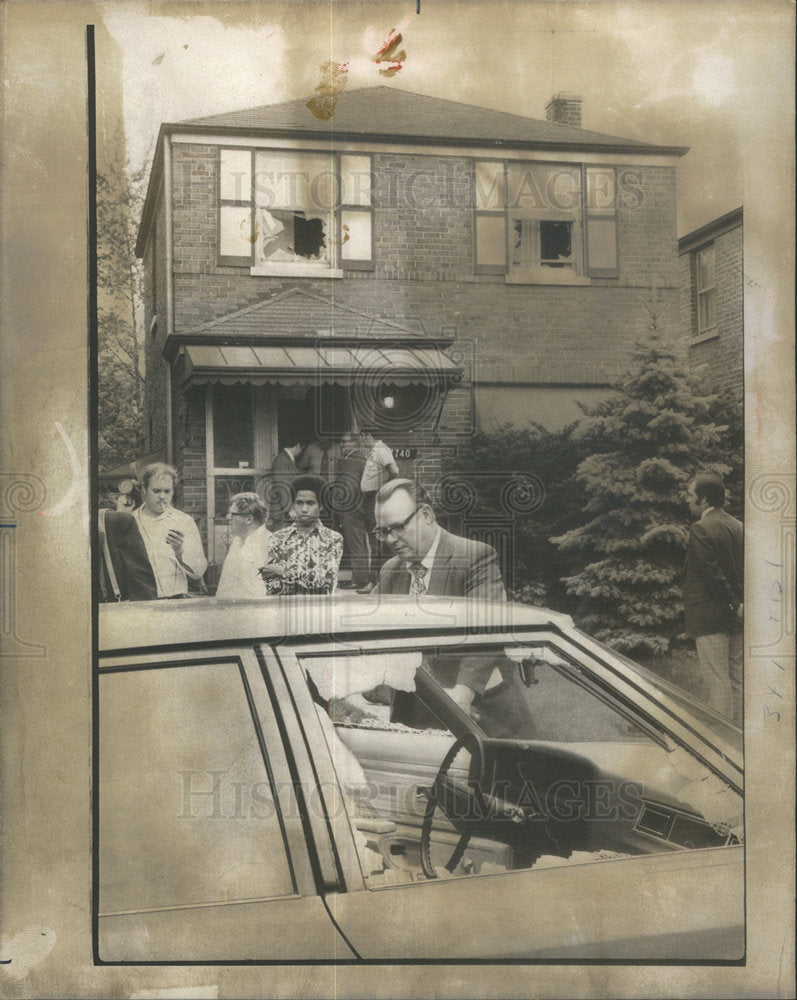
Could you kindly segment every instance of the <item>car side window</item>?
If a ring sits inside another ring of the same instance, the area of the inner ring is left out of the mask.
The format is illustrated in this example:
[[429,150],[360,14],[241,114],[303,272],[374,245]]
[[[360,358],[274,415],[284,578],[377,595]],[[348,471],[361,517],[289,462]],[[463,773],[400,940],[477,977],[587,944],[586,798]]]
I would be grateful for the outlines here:
[[[533,640],[526,643],[433,644],[341,652],[335,656],[298,656],[309,684],[350,817],[366,886],[375,889],[411,882],[631,858],[646,854],[728,844],[740,836],[741,798],[695,756],[602,686],[601,678],[563,650]],[[464,683],[476,692],[466,706],[452,704]]]
[[99,817],[100,914],[280,897],[296,892],[278,810],[238,661],[136,668],[100,674],[99,758],[100,762]]

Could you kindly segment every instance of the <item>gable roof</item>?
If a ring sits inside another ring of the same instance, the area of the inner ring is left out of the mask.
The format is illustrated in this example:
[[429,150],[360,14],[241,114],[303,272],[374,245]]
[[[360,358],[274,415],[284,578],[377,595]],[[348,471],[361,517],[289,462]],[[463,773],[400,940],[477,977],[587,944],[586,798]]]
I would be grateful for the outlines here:
[[224,113],[180,122],[177,128],[189,126],[193,129],[258,131],[353,138],[365,136],[387,140],[424,141],[436,140],[457,143],[591,148],[661,151],[661,147],[631,139],[621,138],[571,126],[402,90],[383,85],[342,91],[335,105],[333,118],[326,120],[316,118],[307,106],[307,98]]
[[363,311],[299,287],[293,287],[246,307],[228,313],[179,335],[177,339],[190,339],[195,342],[201,338],[240,340],[262,339],[298,340],[309,339],[315,342],[321,337],[334,335],[336,342],[359,340],[389,340],[393,342],[422,341],[430,340],[451,341],[451,336],[430,337],[424,332],[385,318],[371,315]]

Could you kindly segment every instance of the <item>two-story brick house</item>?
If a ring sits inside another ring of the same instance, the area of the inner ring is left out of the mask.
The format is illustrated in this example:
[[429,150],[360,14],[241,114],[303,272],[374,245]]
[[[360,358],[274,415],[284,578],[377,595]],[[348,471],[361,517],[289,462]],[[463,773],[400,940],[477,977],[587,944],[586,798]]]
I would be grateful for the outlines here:
[[743,243],[743,211],[740,207],[679,238],[679,259],[681,268],[682,308],[683,323],[689,334],[689,359],[693,368],[705,374],[708,385],[713,391],[730,394],[740,403],[743,393],[744,376],[743,350],[744,298]]
[[139,234],[138,252],[145,262],[147,298],[147,406],[151,450],[164,448],[183,473],[182,505],[201,519],[223,513],[230,490],[261,484],[279,447],[313,431],[330,437],[347,428],[372,424],[397,452],[403,472],[433,480],[444,453],[467,441],[475,426],[488,430],[502,423],[560,425],[579,417],[576,401],[595,399],[615,377],[631,339],[647,327],[651,295],[665,305],[659,319],[674,335],[680,332],[675,170],[683,148],[662,147],[581,129],[581,98],[560,93],[549,104],[545,121],[382,87],[344,91],[330,120],[316,118],[305,99],[161,126]]

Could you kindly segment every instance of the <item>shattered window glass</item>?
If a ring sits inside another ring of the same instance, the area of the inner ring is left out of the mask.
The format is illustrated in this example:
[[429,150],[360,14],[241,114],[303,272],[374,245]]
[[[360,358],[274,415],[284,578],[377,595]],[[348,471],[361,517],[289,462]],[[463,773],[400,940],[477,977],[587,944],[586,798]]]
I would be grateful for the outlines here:
[[321,154],[307,154],[269,150],[256,153],[254,183],[256,215],[255,224],[255,262],[314,263],[332,264],[332,215],[335,202],[335,175],[333,157]]
[[569,266],[572,261],[572,223],[551,221],[544,220],[540,222],[540,262],[542,266],[555,267]]

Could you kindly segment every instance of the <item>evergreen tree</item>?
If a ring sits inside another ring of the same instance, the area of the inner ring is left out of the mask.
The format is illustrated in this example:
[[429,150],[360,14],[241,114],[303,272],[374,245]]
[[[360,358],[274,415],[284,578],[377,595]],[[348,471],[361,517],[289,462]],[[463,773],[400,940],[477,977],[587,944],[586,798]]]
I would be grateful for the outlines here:
[[564,579],[568,592],[578,600],[576,615],[585,630],[618,649],[639,655],[667,653],[682,629],[682,608],[679,582],[691,516],[683,496],[689,479],[700,469],[712,469],[725,476],[731,469],[718,460],[725,430],[710,419],[716,398],[699,394],[692,385],[680,347],[658,331],[653,309],[650,334],[635,344],[628,368],[607,400],[585,410],[584,439],[590,454],[579,465],[576,475],[589,498],[582,509],[587,521],[552,540],[566,556],[579,555],[582,569]]
[[[585,500],[584,490],[575,478],[576,469],[587,452],[576,432],[577,424],[551,431],[538,424],[521,428],[505,424],[495,432],[474,434],[467,448],[443,464],[444,481],[449,477],[460,483],[471,483],[475,486],[473,515],[487,523],[500,511],[512,510],[512,542],[502,569],[505,584],[512,600],[568,611],[572,602],[562,582],[563,574],[578,567],[574,561],[563,556],[551,542],[550,536],[566,531],[580,522],[580,513]],[[522,483],[534,476],[533,494],[524,498]],[[449,525],[456,533],[466,530],[468,525],[454,521]],[[445,520],[446,512],[444,495],[438,512]]]

